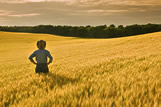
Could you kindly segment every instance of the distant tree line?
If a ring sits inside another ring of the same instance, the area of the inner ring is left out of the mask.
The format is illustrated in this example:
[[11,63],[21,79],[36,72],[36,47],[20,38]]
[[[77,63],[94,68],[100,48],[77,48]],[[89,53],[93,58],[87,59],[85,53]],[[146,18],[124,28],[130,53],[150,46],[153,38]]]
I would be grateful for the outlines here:
[[144,34],[149,33],[161,31],[161,24],[151,24],[139,25],[137,24],[125,26],[125,27],[122,25],[117,26],[117,27],[113,24],[109,26],[106,25],[94,26],[87,25],[89,26],[63,26],[57,25],[59,26],[47,25],[29,26],[0,26],[0,31],[17,32],[21,32],[38,33],[53,34],[57,35],[68,36],[78,37],[89,38],[113,38],[120,37],[131,36],[140,34]]

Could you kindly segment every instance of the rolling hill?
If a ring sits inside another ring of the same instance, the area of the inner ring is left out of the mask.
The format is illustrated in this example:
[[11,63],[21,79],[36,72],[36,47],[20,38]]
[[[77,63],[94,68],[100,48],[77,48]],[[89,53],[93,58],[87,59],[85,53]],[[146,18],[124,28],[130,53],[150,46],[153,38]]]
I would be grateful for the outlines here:
[[[153,106],[157,107],[161,106],[161,32],[147,34],[128,37],[108,39],[86,39],[71,37],[65,37],[53,35],[43,34],[0,32],[0,106],[14,106],[25,107],[38,106],[42,107],[51,106],[89,106],[93,107],[100,106],[140,106]],[[47,41],[47,47],[54,59],[52,64],[49,65],[50,72],[48,75],[42,74],[41,75],[35,74],[35,66],[28,60],[28,56],[35,50],[37,49],[36,42],[42,39]]]

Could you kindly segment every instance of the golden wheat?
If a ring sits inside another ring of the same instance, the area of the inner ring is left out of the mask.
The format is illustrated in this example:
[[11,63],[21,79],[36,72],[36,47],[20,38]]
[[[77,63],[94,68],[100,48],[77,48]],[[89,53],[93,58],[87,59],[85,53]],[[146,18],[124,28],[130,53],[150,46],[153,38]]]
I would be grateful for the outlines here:
[[[9,106],[24,107],[29,107],[33,106],[38,107],[57,106],[61,107],[66,106],[80,106],[84,107],[88,106],[95,107],[100,106],[133,107],[131,106],[140,107],[144,106],[151,107],[161,107],[161,47],[160,43],[161,39],[161,32],[143,35],[112,39],[85,39],[69,37],[61,37],[53,35],[22,33],[14,33],[0,32],[0,81],[0,106],[5,107]],[[44,74],[39,75],[35,73],[35,65],[29,62],[28,57],[36,48],[36,41],[42,39],[47,40],[47,48],[51,53],[54,58],[53,64],[49,65],[50,73],[46,75]]]

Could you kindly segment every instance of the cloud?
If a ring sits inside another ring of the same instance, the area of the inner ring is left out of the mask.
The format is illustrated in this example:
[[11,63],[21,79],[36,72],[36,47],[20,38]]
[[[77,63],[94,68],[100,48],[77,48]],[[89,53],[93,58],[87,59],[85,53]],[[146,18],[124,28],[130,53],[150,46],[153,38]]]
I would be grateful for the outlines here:
[[37,13],[31,13],[29,14],[14,14],[8,15],[6,16],[17,17],[24,17],[37,16],[41,14]]
[[9,3],[21,3],[34,2],[53,2],[51,1],[58,2],[73,2],[73,0],[0,0],[0,2]]
[[62,2],[71,3],[75,3],[79,4],[77,3],[84,4],[94,4],[92,5],[96,4],[94,5],[105,4],[111,4],[115,5],[119,4],[126,5],[146,5],[159,4],[157,3],[161,4],[161,1],[159,0],[0,0],[0,2],[9,3],[20,3],[35,2]]
[[[15,23],[16,24],[71,24],[75,25],[90,24],[106,24],[111,23],[115,24],[140,23],[146,22],[149,23],[150,21],[155,22],[160,22],[161,2],[160,0],[0,0],[0,17],[2,17],[10,19],[11,21],[7,23],[11,24]],[[152,19],[148,17],[153,16]],[[148,18],[146,21],[146,17]]]
[[37,16],[41,14],[39,13],[31,13],[21,14],[17,14],[12,11],[2,10],[0,10],[0,14],[1,18],[3,16],[7,17],[5,16],[10,17],[24,17]]
[[0,10],[0,16],[5,16],[10,14],[10,12],[6,10]]
[[[160,4],[161,2],[156,0],[112,0],[0,0],[1,2],[14,3],[13,8],[10,8],[10,10],[17,11],[21,11],[19,12],[23,14],[21,14],[13,13],[8,15],[8,16],[13,17],[22,17],[33,16],[44,15],[52,17],[59,17],[78,16],[90,16],[88,15],[97,16],[104,16],[124,14],[131,14],[136,13],[134,14],[144,13],[148,11],[152,11],[158,9],[160,9]],[[0,14],[3,14],[5,15],[9,13],[5,12],[4,12]],[[28,6],[32,7],[29,9],[24,7],[30,7]],[[23,3],[24,4],[19,4],[19,3]],[[9,4],[7,5],[11,5],[13,4]]]
[[123,12],[127,12],[129,10],[107,10],[99,9],[95,9],[93,10],[89,10],[86,12],[91,13],[112,13]]

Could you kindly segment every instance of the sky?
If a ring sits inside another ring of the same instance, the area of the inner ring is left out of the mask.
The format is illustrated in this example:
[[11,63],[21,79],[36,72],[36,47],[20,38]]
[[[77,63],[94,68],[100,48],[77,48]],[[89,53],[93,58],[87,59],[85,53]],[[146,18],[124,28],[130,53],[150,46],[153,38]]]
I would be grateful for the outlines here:
[[0,26],[25,26],[46,25],[62,25],[83,26],[90,25],[94,26],[103,25],[111,25],[109,24],[121,25],[142,24],[153,23],[157,24],[161,24],[161,0],[0,0]]

